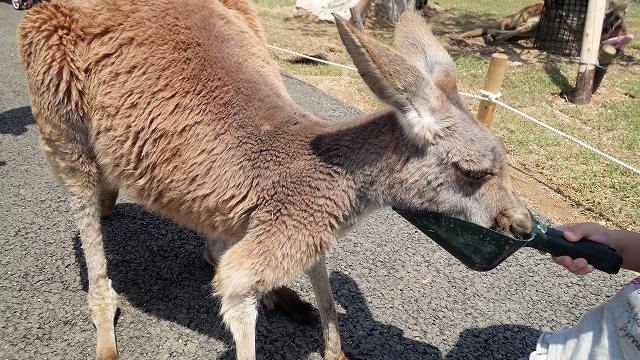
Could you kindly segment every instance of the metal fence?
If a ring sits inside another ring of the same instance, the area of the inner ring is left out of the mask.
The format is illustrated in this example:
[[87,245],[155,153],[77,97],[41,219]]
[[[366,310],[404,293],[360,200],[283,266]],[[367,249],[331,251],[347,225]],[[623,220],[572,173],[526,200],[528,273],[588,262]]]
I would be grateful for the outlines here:
[[534,44],[535,47],[550,53],[566,56],[578,56],[582,39],[587,9],[588,0],[544,0],[544,7]]

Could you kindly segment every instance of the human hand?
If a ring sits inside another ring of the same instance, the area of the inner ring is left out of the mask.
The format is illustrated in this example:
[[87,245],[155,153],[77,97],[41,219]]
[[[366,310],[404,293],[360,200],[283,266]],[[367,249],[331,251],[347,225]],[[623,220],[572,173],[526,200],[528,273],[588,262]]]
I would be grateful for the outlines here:
[[[594,223],[575,223],[573,224],[566,224],[558,227],[557,229],[563,232],[563,235],[565,239],[572,242],[576,242],[584,238],[607,245],[608,246],[614,247],[614,240],[611,231],[601,225]],[[564,267],[573,273],[579,275],[585,275],[592,272],[595,269],[583,258],[572,259],[570,256],[552,256],[552,260],[556,263]]]

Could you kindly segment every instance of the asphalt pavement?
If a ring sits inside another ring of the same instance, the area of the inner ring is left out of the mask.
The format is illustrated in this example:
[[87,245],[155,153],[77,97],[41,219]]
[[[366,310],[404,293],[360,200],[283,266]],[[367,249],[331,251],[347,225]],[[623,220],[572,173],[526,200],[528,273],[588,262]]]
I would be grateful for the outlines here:
[[[328,259],[333,292],[339,307],[339,318],[344,348],[360,359],[515,359],[531,352],[541,331],[556,329],[575,322],[583,312],[609,298],[634,275],[625,271],[615,277],[601,273],[583,277],[573,276],[532,250],[523,249],[492,272],[480,273],[469,270],[389,209],[371,215],[338,244]],[[16,25],[24,13],[13,10],[9,2],[0,2],[0,359],[91,359],[94,355],[94,329],[90,321],[86,301],[87,281],[84,260],[68,200],[62,188],[54,182],[38,144],[35,122],[30,111],[25,78],[16,53],[15,38]],[[218,302],[210,296],[211,271],[203,257],[204,238],[121,198],[112,217],[104,222],[105,245],[113,287],[121,296],[121,312],[116,329],[121,359],[231,359],[234,355],[233,342],[218,316]],[[319,326],[299,326],[279,315],[260,312],[257,328],[258,359],[321,359],[322,339]],[[357,115],[360,111],[295,78],[284,77],[291,96],[305,108],[326,119],[338,121]],[[301,277],[291,284],[305,299],[314,300],[307,278]]]

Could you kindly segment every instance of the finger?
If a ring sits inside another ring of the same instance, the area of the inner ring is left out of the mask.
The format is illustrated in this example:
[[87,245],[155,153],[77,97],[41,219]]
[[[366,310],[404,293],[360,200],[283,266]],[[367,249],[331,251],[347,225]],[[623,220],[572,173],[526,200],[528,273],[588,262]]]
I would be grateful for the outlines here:
[[576,223],[566,223],[568,224],[563,224],[556,227],[556,229],[563,231],[563,232],[566,231],[570,230]]
[[577,266],[576,265],[572,263],[571,266],[567,267],[567,270],[571,272],[571,273],[578,274],[582,271],[586,269],[585,268]]
[[586,260],[582,258],[580,258],[572,260],[571,264],[567,269],[572,272],[578,274],[587,270],[589,266],[590,266]]
[[568,256],[560,256],[558,257],[552,257],[552,259],[555,263],[564,267],[568,269],[572,266],[572,259]]
[[564,267],[569,271],[575,274],[583,275],[593,271],[591,266],[586,260],[581,258],[573,260],[570,256],[560,256],[558,257],[552,257],[552,260],[558,264]]
[[566,240],[575,242],[581,238],[578,234],[581,231],[577,231],[575,230],[586,224],[576,223],[570,223],[568,224],[564,224],[557,227],[557,229],[563,232],[563,236]]
[[580,233],[581,232],[577,232],[574,230],[568,230],[563,233],[563,237],[567,240],[572,242],[576,242],[583,238],[585,236],[581,236]]
[[578,258],[573,260],[573,265],[579,268],[585,268],[589,266],[589,264],[587,260],[583,258]]
[[575,274],[580,275],[586,275],[592,272],[593,272],[594,269],[592,265],[588,265],[587,267],[581,269],[574,272]]

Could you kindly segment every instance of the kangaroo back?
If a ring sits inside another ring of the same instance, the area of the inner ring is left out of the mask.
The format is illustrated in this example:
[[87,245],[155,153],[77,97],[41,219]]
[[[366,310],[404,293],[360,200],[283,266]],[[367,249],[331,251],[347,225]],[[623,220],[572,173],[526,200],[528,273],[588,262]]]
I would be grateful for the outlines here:
[[42,109],[54,109],[61,112],[59,119],[63,121],[81,121],[86,118],[86,85],[82,60],[83,55],[86,51],[84,46],[86,35],[83,31],[83,24],[84,20],[81,16],[81,11],[73,5],[54,2],[50,4],[43,4],[32,9],[20,26],[18,32],[18,44],[29,82],[31,101],[35,117],[39,118]]

